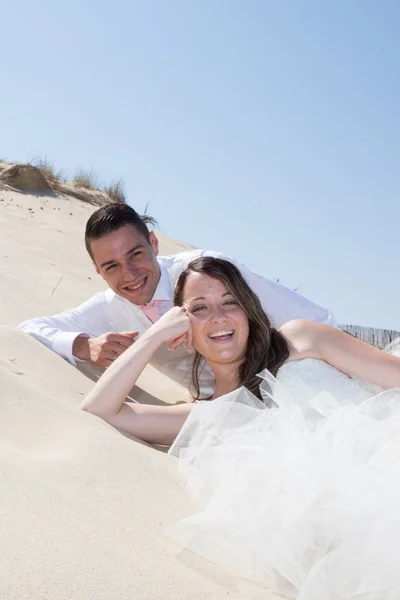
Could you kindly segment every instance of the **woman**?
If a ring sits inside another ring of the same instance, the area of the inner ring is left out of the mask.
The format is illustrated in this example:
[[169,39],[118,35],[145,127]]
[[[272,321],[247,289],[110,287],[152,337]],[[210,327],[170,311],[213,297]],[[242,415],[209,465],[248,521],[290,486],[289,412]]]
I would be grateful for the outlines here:
[[[336,600],[352,597],[365,600],[400,599],[400,559],[397,547],[400,536],[400,444],[396,450],[400,421],[400,369],[400,358],[383,353],[338,330],[315,322],[294,321],[275,331],[256,298],[232,263],[213,258],[202,258],[193,262],[180,276],[175,293],[175,308],[161,318],[107,370],[81,406],[116,426],[150,442],[169,445],[176,439],[172,452],[178,453],[191,490],[204,506],[204,512],[173,527],[173,537],[205,557],[288,598]],[[166,342],[173,351],[181,342],[196,349],[193,376],[194,397],[199,395],[198,374],[203,356],[215,374],[216,386],[212,401],[165,407],[125,404],[126,396],[157,347]],[[257,374],[266,369],[263,384]]]

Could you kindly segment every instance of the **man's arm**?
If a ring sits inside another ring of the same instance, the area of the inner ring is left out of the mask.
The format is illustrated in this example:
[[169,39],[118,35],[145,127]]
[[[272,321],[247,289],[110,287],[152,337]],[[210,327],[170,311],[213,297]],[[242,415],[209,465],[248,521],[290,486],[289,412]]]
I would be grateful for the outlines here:
[[105,333],[113,330],[113,324],[107,314],[107,305],[104,293],[100,292],[76,308],[51,316],[40,317],[25,321],[18,326],[19,329],[31,335],[47,347],[75,365],[76,359],[73,354],[72,348],[77,337],[83,335],[87,337],[97,337]]
[[274,327],[278,328],[287,322],[296,319],[302,319],[320,322],[337,328],[337,324],[335,319],[329,310],[311,301],[305,297],[275,281],[253,272],[239,262],[228,256],[220,253],[210,251],[206,251],[201,255],[206,256],[212,256],[223,259],[228,260],[237,266],[251,288],[259,297],[265,311],[268,315]]

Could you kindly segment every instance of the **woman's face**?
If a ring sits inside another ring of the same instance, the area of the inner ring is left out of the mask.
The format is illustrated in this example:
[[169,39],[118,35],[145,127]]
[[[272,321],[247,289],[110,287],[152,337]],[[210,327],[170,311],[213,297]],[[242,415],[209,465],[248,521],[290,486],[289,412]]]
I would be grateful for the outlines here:
[[227,289],[223,282],[200,273],[191,273],[186,281],[183,300],[190,317],[193,334],[193,345],[198,352],[205,357],[208,362],[223,363],[234,363],[240,361],[245,357],[249,333],[249,327],[247,315]]

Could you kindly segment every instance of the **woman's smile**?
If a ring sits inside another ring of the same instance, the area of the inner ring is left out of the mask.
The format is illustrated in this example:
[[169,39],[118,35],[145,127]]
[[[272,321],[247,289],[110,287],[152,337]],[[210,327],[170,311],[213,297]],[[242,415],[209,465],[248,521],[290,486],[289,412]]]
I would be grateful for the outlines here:
[[233,339],[235,332],[234,330],[224,330],[208,334],[209,338],[216,342],[220,342],[229,341]]

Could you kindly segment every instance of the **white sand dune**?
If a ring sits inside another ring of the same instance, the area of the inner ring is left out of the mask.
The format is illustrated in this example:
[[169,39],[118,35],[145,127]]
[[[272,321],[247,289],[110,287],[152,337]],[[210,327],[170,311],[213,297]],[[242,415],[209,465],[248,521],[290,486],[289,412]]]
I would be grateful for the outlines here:
[[[145,600],[239,598],[235,591],[235,582],[188,553],[184,553],[162,533],[165,526],[195,511],[184,489],[176,460],[163,452],[134,440],[77,407],[93,384],[89,378],[31,338],[13,329],[20,321],[38,315],[52,313],[77,305],[105,286],[95,273],[83,245],[84,224],[95,207],[70,197],[27,194],[0,189],[0,485],[0,600],[141,599]],[[136,400],[151,399],[147,391],[165,401],[176,401],[181,393],[177,386],[153,371],[144,375],[134,392]],[[162,254],[183,250],[188,247],[160,235]]]

